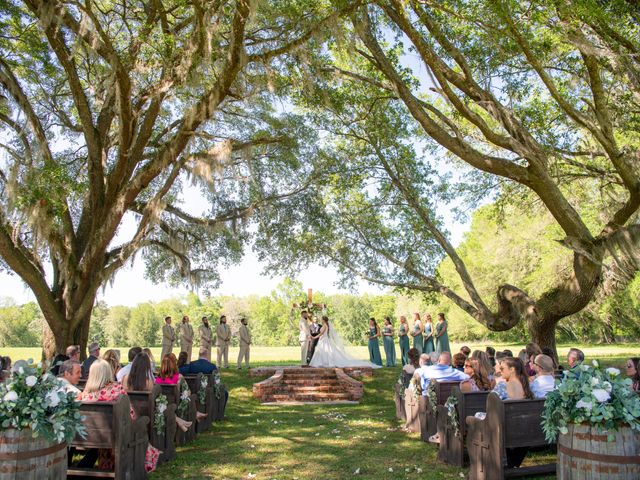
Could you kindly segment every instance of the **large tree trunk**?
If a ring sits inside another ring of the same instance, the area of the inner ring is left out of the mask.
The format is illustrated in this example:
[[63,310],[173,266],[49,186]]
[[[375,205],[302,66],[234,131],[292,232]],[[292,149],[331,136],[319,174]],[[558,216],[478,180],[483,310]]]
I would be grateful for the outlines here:
[[64,325],[52,329],[48,323],[45,323],[43,334],[43,358],[49,360],[59,353],[65,353],[67,347],[71,345],[79,345],[81,352],[81,359],[85,359],[87,355],[86,350],[88,343],[89,332],[91,315],[89,314],[80,320],[79,326],[71,331],[68,327],[73,322],[70,320]]

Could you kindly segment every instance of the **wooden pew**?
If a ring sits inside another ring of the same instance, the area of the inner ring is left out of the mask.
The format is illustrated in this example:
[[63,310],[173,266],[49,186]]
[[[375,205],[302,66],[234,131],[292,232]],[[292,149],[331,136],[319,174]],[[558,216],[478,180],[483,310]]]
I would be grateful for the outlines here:
[[468,463],[468,454],[465,447],[465,441],[467,432],[466,423],[466,417],[473,416],[478,412],[482,412],[486,411],[486,402],[489,392],[473,392],[463,393],[457,386],[452,389],[452,394],[457,400],[456,410],[458,419],[458,424],[459,434],[456,435],[448,413],[447,408],[443,405],[438,405],[437,424],[437,429],[440,440],[438,456],[438,460],[453,465],[462,467]]
[[78,477],[83,478],[97,477],[130,480],[145,479],[147,476],[144,468],[146,451],[148,443],[147,426],[149,422],[149,417],[138,417],[135,421],[130,418],[130,402],[128,396],[123,395],[115,402],[81,402],[80,410],[87,433],[86,439],[77,434],[70,446],[80,449],[111,449],[114,453],[115,463],[114,470],[110,472],[101,470],[71,467],[67,472],[68,478]]
[[[212,406],[213,414],[213,421],[220,421],[224,420],[225,411],[227,402],[227,393],[225,384],[220,384],[220,399],[215,394],[213,383],[211,384],[212,393],[213,407]],[[213,382],[213,377],[211,381]]]
[[406,422],[407,417],[406,416],[404,397],[404,393],[410,382],[412,375],[403,371],[402,374],[403,384],[396,382],[394,389],[394,400],[396,408],[396,416],[397,418]]
[[486,407],[486,418],[482,420],[472,417],[466,417],[467,431],[466,443],[470,461],[469,480],[495,480],[520,476],[530,476],[551,474],[555,473],[557,463],[516,468],[507,468],[503,463],[507,449],[520,447],[535,448],[549,446],[545,439],[541,424],[541,415],[544,405],[544,399],[527,400],[511,400],[503,401],[494,393],[490,393],[487,398]]
[[179,413],[178,407],[180,399],[180,392],[179,385],[161,385],[162,393],[167,396],[169,404],[175,404],[176,406],[175,415],[187,421],[192,421],[191,427],[184,433],[180,428],[176,428],[175,437],[174,442],[176,446],[181,446],[195,439],[196,437],[196,396],[192,392],[190,401],[186,412],[183,414]]
[[[207,415],[202,421],[196,423],[196,431],[198,434],[208,430],[211,426],[214,419],[213,400],[214,394],[211,386],[212,378],[212,374],[206,374],[200,373],[196,375],[187,375],[184,377],[188,384],[191,390],[196,396],[196,410]],[[207,381],[207,386],[205,390],[205,401],[203,404],[200,400],[200,392],[202,381],[205,377]]]
[[419,414],[421,438],[424,442],[428,442],[430,437],[437,433],[437,406],[444,404],[451,393],[453,388],[459,386],[460,381],[441,381],[431,380],[431,382],[435,382],[435,390],[437,401],[435,408],[435,412],[431,405],[429,404],[428,397],[424,397],[419,406]]
[[420,393],[417,398],[411,390],[407,390],[405,393],[404,406],[406,414],[406,420],[405,427],[408,431],[415,432],[420,432],[420,425],[419,408],[424,399]]
[[150,419],[148,427],[149,440],[151,444],[162,452],[159,457],[158,464],[172,460],[176,457],[176,451],[174,442],[177,428],[175,418],[176,404],[169,402],[164,413],[165,421],[165,427],[161,433],[157,433],[154,424],[156,409],[156,400],[158,396],[162,394],[162,388],[155,384],[151,392],[145,391],[132,391],[128,392],[131,403],[135,411],[138,416],[146,416]]

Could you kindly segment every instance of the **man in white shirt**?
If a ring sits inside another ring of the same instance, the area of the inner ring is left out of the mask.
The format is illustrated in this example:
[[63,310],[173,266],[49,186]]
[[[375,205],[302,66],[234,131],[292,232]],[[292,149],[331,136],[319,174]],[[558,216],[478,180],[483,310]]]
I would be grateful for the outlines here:
[[554,363],[551,357],[543,354],[538,354],[534,360],[534,369],[536,372],[535,378],[531,384],[531,390],[535,397],[536,398],[546,398],[547,393],[555,389],[554,367]]
[[307,358],[310,336],[310,332],[308,320],[308,314],[306,310],[302,310],[301,315],[299,322],[299,328],[300,330],[299,339],[301,346],[301,365],[306,367],[307,363]]
[[128,355],[128,359],[129,363],[118,371],[116,375],[116,380],[121,383],[125,375],[129,374],[132,366],[133,361],[138,354],[142,352],[142,347],[134,347],[129,350]]
[[437,365],[427,365],[429,361],[429,354],[422,354],[420,358],[420,368],[416,369],[414,376],[420,379],[423,396],[427,396],[427,388],[431,380],[446,381],[461,381],[468,380],[470,376],[451,367],[451,353],[446,351],[439,354]]
[[60,365],[58,377],[64,385],[64,388],[67,393],[71,393],[79,394],[80,390],[76,387],[82,375],[82,370],[80,362],[73,360],[67,360]]

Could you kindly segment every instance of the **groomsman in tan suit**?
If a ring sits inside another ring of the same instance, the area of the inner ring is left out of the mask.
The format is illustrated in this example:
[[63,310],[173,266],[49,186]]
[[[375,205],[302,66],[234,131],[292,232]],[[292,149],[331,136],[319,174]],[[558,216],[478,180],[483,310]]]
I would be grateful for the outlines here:
[[226,316],[222,315],[220,318],[220,323],[217,328],[216,335],[217,333],[217,364],[218,368],[222,368],[222,360],[224,357],[224,368],[228,368],[228,353],[231,337],[231,331],[229,327],[226,323]]
[[186,315],[184,315],[180,327],[180,344],[181,352],[187,352],[187,362],[190,363],[191,361],[193,338],[194,333],[192,327],[189,322],[189,317]]
[[175,340],[175,333],[173,327],[171,327],[171,317],[167,316],[165,319],[165,324],[163,327],[162,331],[163,335],[162,342],[161,362],[166,354],[172,353],[173,344]]
[[209,324],[207,316],[202,317],[202,324],[199,329],[200,339],[200,349],[204,356],[200,357],[205,358],[210,362],[211,360],[212,334]]
[[251,336],[247,326],[247,321],[245,318],[241,318],[241,325],[239,329],[239,344],[240,350],[237,362],[237,368],[241,370],[241,364],[243,357],[245,360],[245,364],[248,369],[249,367],[250,348],[251,342]]
[[310,332],[308,318],[308,314],[306,310],[302,310],[299,322],[299,328],[300,330],[299,339],[301,347],[301,363],[302,367],[307,365],[307,357],[309,345],[310,337]]

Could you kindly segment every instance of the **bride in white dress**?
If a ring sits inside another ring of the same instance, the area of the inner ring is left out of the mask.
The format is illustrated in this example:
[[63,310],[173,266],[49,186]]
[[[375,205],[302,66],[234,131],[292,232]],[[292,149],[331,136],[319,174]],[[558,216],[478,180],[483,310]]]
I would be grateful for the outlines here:
[[346,352],[344,345],[340,336],[335,329],[330,326],[328,317],[324,316],[322,318],[323,325],[317,336],[312,338],[319,338],[319,340],[309,366],[314,367],[362,367],[381,368],[380,366],[367,361],[359,360],[354,358]]

